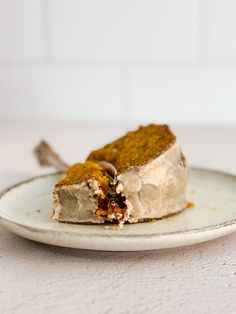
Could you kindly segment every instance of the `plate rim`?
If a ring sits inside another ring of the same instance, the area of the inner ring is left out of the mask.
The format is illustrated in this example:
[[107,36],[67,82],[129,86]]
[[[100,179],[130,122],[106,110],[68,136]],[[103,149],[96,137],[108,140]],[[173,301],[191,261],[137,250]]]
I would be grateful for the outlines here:
[[[41,232],[59,234],[57,233],[63,234],[83,237],[90,238],[96,237],[97,238],[125,238],[129,237],[136,238],[151,238],[156,237],[186,235],[194,233],[194,234],[225,229],[229,227],[233,227],[236,223],[236,217],[230,220],[225,221],[218,224],[214,224],[205,226],[201,228],[196,228],[183,231],[177,231],[157,233],[143,234],[128,234],[116,233],[117,230],[108,230],[111,231],[115,231],[109,234],[107,233],[101,234],[97,233],[83,233],[72,231],[57,230],[49,228],[36,227],[16,222],[8,219],[2,216],[0,210],[0,223],[5,226],[7,224],[14,225],[32,232]],[[16,183],[0,191],[0,201],[6,194],[23,185],[39,179],[62,174],[63,170],[49,173],[32,177],[22,181]],[[210,168],[200,167],[193,167],[195,166],[189,168],[197,171],[209,172],[224,175],[231,177],[236,180],[236,175],[228,172]],[[95,224],[98,225],[105,226],[105,224]],[[81,225],[85,226],[85,224],[76,224]],[[92,224],[87,225],[92,227]]]

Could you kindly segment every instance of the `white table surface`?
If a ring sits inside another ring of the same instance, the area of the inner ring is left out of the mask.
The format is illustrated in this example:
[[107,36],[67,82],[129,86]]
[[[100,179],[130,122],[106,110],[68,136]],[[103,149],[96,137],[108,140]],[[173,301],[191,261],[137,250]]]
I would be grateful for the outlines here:
[[[210,242],[189,247],[167,250],[139,252],[102,252],[68,249],[35,243],[21,238],[0,227],[0,313],[136,313],[236,313],[236,233]],[[114,124],[58,123],[36,123],[0,121],[0,189],[29,177],[51,171],[51,169],[41,169],[32,157],[31,148],[42,138],[47,138],[64,158],[70,163],[83,160],[90,150],[121,134],[130,127],[126,124]],[[215,168],[236,173],[236,128],[218,127],[203,127],[183,126],[174,128],[178,135],[188,159],[192,165]]]

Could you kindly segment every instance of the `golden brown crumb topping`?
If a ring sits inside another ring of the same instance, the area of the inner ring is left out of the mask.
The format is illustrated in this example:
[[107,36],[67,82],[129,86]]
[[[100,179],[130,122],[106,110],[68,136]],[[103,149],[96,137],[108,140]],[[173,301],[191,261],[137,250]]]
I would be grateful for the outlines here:
[[150,159],[154,159],[160,155],[165,151],[175,142],[176,138],[171,131],[167,125],[159,125],[151,124],[147,126],[140,126],[138,130],[129,132],[124,136],[117,140],[107,145],[100,149],[91,152],[87,159],[93,161],[99,161],[104,160],[113,164],[116,168],[119,173],[127,170],[133,167],[139,166],[147,163]]
[[68,168],[67,173],[66,171],[66,176],[57,183],[57,186],[67,185],[74,184],[86,181],[93,178],[97,180],[99,184],[100,187],[104,190],[106,190],[109,182],[107,177],[103,168],[96,163],[91,161],[87,161],[84,163],[78,163]]

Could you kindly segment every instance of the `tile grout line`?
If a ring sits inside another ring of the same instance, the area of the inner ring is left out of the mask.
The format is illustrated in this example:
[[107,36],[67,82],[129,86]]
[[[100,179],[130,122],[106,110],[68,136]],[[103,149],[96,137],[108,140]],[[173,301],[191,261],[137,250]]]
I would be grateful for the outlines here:
[[50,63],[52,60],[52,43],[50,15],[50,7],[51,1],[49,0],[41,0],[42,6],[42,14],[43,32],[44,52],[44,60],[43,58],[44,63]]
[[236,58],[215,58],[207,59],[207,55],[204,61],[200,58],[196,61],[192,60],[156,60],[115,60],[109,59],[105,60],[93,58],[94,59],[77,59],[57,60],[53,60],[51,55],[47,53],[48,57],[38,61],[32,59],[16,61],[8,60],[0,60],[0,67],[4,68],[13,67],[41,67],[45,66],[45,60],[51,61],[47,65],[52,68],[59,67],[78,67],[85,66],[83,67],[98,66],[117,66],[121,67],[138,66],[146,66],[169,67],[173,67],[178,66],[183,67],[197,67],[203,64],[207,66],[225,66],[236,67]]
[[199,0],[199,62],[203,63],[207,63],[208,59],[207,43],[208,41],[208,0]]

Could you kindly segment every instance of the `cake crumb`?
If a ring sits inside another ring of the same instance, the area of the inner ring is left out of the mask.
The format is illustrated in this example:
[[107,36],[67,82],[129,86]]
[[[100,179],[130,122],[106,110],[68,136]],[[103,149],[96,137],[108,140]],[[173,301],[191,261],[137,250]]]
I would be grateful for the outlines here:
[[187,210],[188,209],[195,207],[195,204],[191,202],[188,202],[186,206]]
[[41,209],[36,209],[36,212],[40,213],[41,211]]
[[156,224],[157,222],[157,220],[155,219],[153,219],[148,222],[151,224]]

